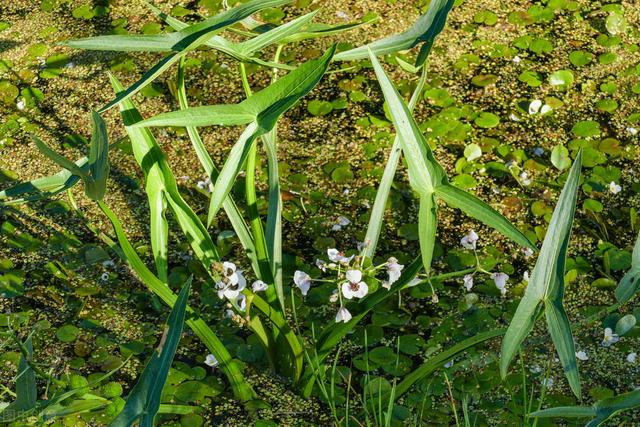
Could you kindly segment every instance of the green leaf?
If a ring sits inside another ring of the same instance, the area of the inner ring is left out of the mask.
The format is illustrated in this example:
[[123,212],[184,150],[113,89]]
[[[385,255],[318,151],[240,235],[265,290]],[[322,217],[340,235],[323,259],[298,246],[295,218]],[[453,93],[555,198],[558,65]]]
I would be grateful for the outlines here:
[[93,180],[85,183],[87,196],[93,200],[102,200],[106,192],[108,178],[110,169],[108,157],[109,151],[109,147],[107,131],[105,123],[99,114],[92,112],[93,131],[90,145],[89,164],[89,171]]
[[[373,258],[375,253],[382,226],[384,219],[384,215],[390,191],[400,158],[402,154],[400,136],[396,135],[386,166],[377,191],[373,207],[371,211],[370,218],[365,239],[366,244],[362,254],[366,257]],[[409,103],[409,109],[411,113],[422,95],[427,75],[425,67]]]
[[558,145],[553,148],[551,155],[551,162],[557,169],[562,170],[569,168],[571,165],[571,160],[568,149],[562,145]]
[[[25,413],[35,408],[37,403],[37,390],[35,373],[23,355],[19,358],[16,384],[16,400],[7,407],[4,412],[9,414],[13,411]],[[31,336],[30,335],[23,344],[27,351],[30,360],[33,356],[33,348]]]
[[67,45],[72,47],[96,50],[116,50],[125,51],[138,50],[147,51],[150,47],[154,51],[172,52],[146,72],[141,79],[121,93],[97,112],[102,113],[138,92],[186,54],[204,44],[225,28],[238,22],[256,12],[263,9],[288,3],[291,0],[252,0],[200,22],[186,27],[176,32],[162,35],[142,35],[138,36],[118,35],[101,36],[92,38],[66,42]]
[[[134,104],[129,100],[124,100],[120,106],[121,115],[128,135],[132,143],[132,147],[136,160],[145,173],[145,186],[153,209],[160,210],[153,213],[156,218],[155,237],[152,236],[152,242],[156,241],[154,248],[154,254],[161,257],[155,261],[160,263],[160,271],[162,271],[164,263],[162,259],[167,242],[165,238],[159,234],[164,232],[165,227],[160,218],[161,212],[158,197],[155,193],[160,191],[174,214],[178,223],[190,244],[196,256],[203,264],[207,270],[212,262],[218,260],[218,254],[215,246],[206,228],[197,215],[184,200],[179,192],[177,183],[165,156],[150,130],[127,125],[141,121],[141,117]],[[122,86],[114,76],[110,75],[112,87],[117,94],[122,90]]]
[[[0,205],[11,205],[40,200],[51,197],[72,187],[80,180],[79,176],[72,174],[68,169],[64,169],[56,174],[46,177],[35,179],[31,181],[18,184],[0,192]],[[88,158],[84,157],[74,163],[86,174],[88,172]]]
[[632,254],[632,264],[630,269],[621,280],[618,285],[615,292],[616,298],[619,303],[623,304],[629,301],[634,295],[640,291],[640,235],[639,233]]
[[[260,270],[256,254],[256,250],[252,235],[237,206],[231,197],[227,197],[223,203],[222,206],[247,256],[251,261],[253,269],[256,275],[259,275]],[[215,182],[219,173],[204,144],[196,128],[189,126],[186,129],[197,156],[211,182]],[[178,71],[177,88],[177,97],[181,110],[188,109],[188,104],[184,79],[185,64],[183,59],[180,64]]]
[[435,187],[447,181],[445,172],[435,159],[429,146],[407,106],[404,102],[386,73],[373,53],[369,51],[371,60],[390,112],[393,123],[400,138],[402,150],[408,165],[410,182],[413,189],[421,195],[433,193]]
[[540,303],[544,304],[548,328],[559,355],[572,391],[580,398],[581,392],[573,339],[569,323],[563,305],[565,265],[567,252],[576,205],[582,161],[582,152],[579,151],[555,209],[541,250],[524,295],[510,324],[502,344],[500,368],[503,379],[506,375],[508,367],[523,341],[533,328]]
[[[454,4],[454,0],[432,0],[426,13],[420,17],[412,27],[402,33],[391,36],[360,47],[343,52],[336,55],[335,59],[339,61],[349,61],[367,58],[369,49],[376,55],[383,55],[413,48],[424,41],[429,46],[444,27],[446,22],[447,17]],[[420,59],[417,62],[416,66],[421,66],[427,55],[420,55]]]
[[51,148],[45,143],[36,136],[32,136],[32,139],[35,143],[38,149],[45,155],[50,159],[60,166],[70,171],[71,173],[84,179],[88,178],[89,174],[75,163],[61,155]]
[[425,195],[420,198],[419,219],[418,230],[420,243],[421,255],[424,267],[427,274],[430,273],[430,269],[432,261],[435,244],[437,225],[437,203],[434,194]]
[[627,393],[597,401],[592,407],[583,407],[579,406],[550,408],[533,412],[529,416],[543,418],[578,418],[595,417],[586,424],[586,427],[596,427],[601,425],[615,415],[623,411],[633,409],[640,406],[640,390],[635,390]]
[[176,351],[179,344],[184,325],[186,310],[191,283],[191,279],[189,279],[179,294],[166,323],[163,335],[158,346],[147,363],[138,381],[131,391],[124,407],[110,425],[112,427],[128,427],[138,420],[140,427],[152,427],[154,419],[159,408],[162,390],[165,383]]
[[[185,322],[201,340],[216,358],[220,368],[229,380],[235,396],[242,401],[252,400],[256,395],[251,387],[245,380],[238,366],[231,357],[224,345],[207,324],[188,307],[189,319]],[[159,280],[145,265],[127,238],[120,221],[110,209],[101,201],[97,204],[110,221],[116,234],[123,255],[130,266],[145,285],[169,306],[173,307],[177,298],[166,283]]]
[[460,354],[469,349],[474,347],[479,344],[504,334],[505,329],[498,329],[485,332],[483,332],[476,335],[447,348],[446,350],[433,357],[405,376],[402,380],[396,387],[394,399],[396,399],[411,389],[411,388],[417,381],[430,375],[435,371],[442,368],[442,366]]
[[537,249],[534,244],[507,219],[498,212],[482,201],[470,194],[458,188],[448,184],[436,187],[436,195],[450,206],[460,209],[468,215],[486,224],[517,243],[523,247],[528,247],[536,251]]

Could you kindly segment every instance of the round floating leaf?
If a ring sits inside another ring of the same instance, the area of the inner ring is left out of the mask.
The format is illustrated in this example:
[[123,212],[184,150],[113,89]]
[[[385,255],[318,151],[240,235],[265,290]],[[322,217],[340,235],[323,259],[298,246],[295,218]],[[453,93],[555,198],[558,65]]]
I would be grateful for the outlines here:
[[572,131],[576,136],[581,137],[594,137],[600,135],[600,126],[598,122],[588,120],[586,121],[581,121],[577,123],[573,126]]
[[581,51],[574,51],[569,54],[569,59],[572,64],[577,67],[582,67],[587,65],[593,61],[594,55],[588,51],[584,51],[580,50]]
[[469,144],[466,148],[465,146],[464,154],[465,158],[470,162],[479,158],[482,156],[482,151],[480,146],[476,144]]
[[493,128],[499,125],[501,119],[496,115],[492,113],[486,112],[482,112],[474,121],[476,125],[482,128]]
[[599,110],[610,113],[615,111],[618,107],[618,102],[612,99],[602,99],[602,100],[597,101],[596,106]]
[[354,178],[354,174],[349,167],[343,166],[344,167],[339,167],[333,170],[331,174],[332,179],[337,183],[342,184],[352,180]]
[[622,14],[618,12],[613,12],[607,17],[606,22],[606,26],[607,30],[610,34],[615,35],[620,34],[626,32],[628,25],[626,20]]
[[307,109],[310,113],[315,116],[323,116],[329,114],[333,109],[332,103],[325,101],[317,100],[313,100],[308,103]]
[[473,85],[480,87],[485,87],[496,83],[498,79],[498,76],[493,74],[481,74],[473,77],[471,81]]
[[569,156],[569,152],[567,148],[561,145],[558,145],[552,150],[551,155],[551,162],[557,169],[562,170],[569,168],[571,165],[571,160]]
[[574,82],[574,77],[571,71],[567,70],[560,70],[553,73],[549,76],[549,83],[554,86],[563,86],[567,87],[572,85]]
[[632,329],[636,325],[637,321],[636,317],[632,314],[627,314],[617,321],[615,328],[615,333],[621,336],[624,335]]
[[531,87],[537,87],[541,85],[542,83],[542,78],[540,74],[536,72],[527,70],[521,73],[518,79]]
[[72,325],[65,325],[56,330],[56,335],[59,340],[63,342],[71,342],[75,341],[80,331],[76,326]]

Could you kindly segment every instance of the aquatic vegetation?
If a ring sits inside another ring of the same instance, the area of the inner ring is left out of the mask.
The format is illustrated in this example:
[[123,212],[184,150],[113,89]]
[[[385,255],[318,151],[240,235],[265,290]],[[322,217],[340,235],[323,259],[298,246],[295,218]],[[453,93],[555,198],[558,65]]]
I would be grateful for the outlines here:
[[[112,22],[112,34],[63,41],[64,49],[77,49],[78,60],[89,51],[113,52],[108,74],[112,98],[88,116],[92,124],[91,139],[78,135],[60,142],[61,151],[33,134],[41,132],[33,125],[19,131],[32,134],[36,149],[63,170],[47,177],[16,184],[16,177],[1,169],[1,236],[10,248],[27,253],[55,245],[61,253],[80,254],[88,267],[68,267],[66,259],[47,261],[47,276],[64,283],[65,293],[54,296],[59,307],[72,307],[71,318],[52,326],[10,311],[0,319],[1,345],[14,349],[14,389],[3,386],[0,395],[15,398],[0,405],[0,416],[12,423],[90,420],[101,425],[211,425],[231,417],[238,424],[333,423],[337,425],[537,424],[547,417],[594,417],[598,425],[611,417],[634,417],[639,403],[635,392],[617,392],[630,383],[617,381],[614,391],[603,386],[590,388],[583,397],[581,382],[614,386],[611,372],[635,369],[638,310],[631,306],[637,295],[640,239],[631,253],[622,237],[638,228],[635,194],[640,191],[632,164],[638,148],[607,136],[616,132],[635,137],[638,118],[623,98],[640,91],[624,82],[602,77],[604,68],[590,80],[587,67],[615,65],[619,55],[636,54],[636,17],[615,3],[593,9],[574,1],[552,1],[503,13],[452,0],[420,1],[421,13],[408,27],[367,43],[349,37],[377,20],[372,12],[354,20],[341,10],[336,16],[343,24],[314,23],[324,12],[307,1],[200,2],[212,14],[195,19],[190,8],[175,6],[169,15],[150,3],[144,6],[163,22],[126,31],[124,22]],[[597,51],[577,42],[561,62],[551,58],[558,42],[545,28],[565,20],[600,19]],[[56,231],[50,242],[40,242],[18,219],[22,210],[39,208],[80,223],[85,235],[76,237]],[[40,298],[11,260],[0,260],[0,299]],[[2,80],[3,100],[19,116],[38,109],[39,93],[19,81]],[[446,18],[470,11],[474,14],[451,20],[457,32],[469,32],[474,51],[457,52],[438,41],[447,38]],[[46,334],[77,356],[65,362],[65,369],[44,370]],[[68,57],[49,57],[40,67],[40,78],[55,78],[75,64]],[[70,15],[81,21],[109,15],[110,4],[75,8]],[[595,93],[590,116],[576,111],[577,84],[582,91]],[[123,325],[113,308],[133,302],[146,320],[127,319]],[[128,214],[113,198],[118,185],[133,187]],[[165,56],[133,80],[133,59]],[[81,298],[113,293],[104,313]],[[360,115],[355,123],[341,128],[333,127],[350,108]],[[5,145],[20,133],[10,120],[0,131]],[[314,140],[335,132],[325,153],[311,147]],[[497,29],[498,21],[517,37],[481,35]],[[310,191],[309,175],[316,169],[324,186]],[[64,0],[43,1],[42,10],[68,7]],[[64,151],[86,148],[89,155],[72,161]],[[48,50],[45,44],[31,47],[34,62]],[[121,281],[144,284],[145,291],[120,288]],[[551,341],[536,326],[544,314]],[[149,108],[153,100],[171,105],[172,110]],[[303,155],[309,172],[289,160]],[[623,74],[633,81],[640,72],[629,66]],[[164,330],[156,319],[171,309]],[[625,110],[625,120],[601,118]],[[87,360],[99,371],[87,378]],[[124,128],[113,123],[116,105]],[[593,399],[593,406],[574,405],[582,399]],[[593,280],[578,292],[576,282]],[[605,373],[594,367],[607,361]]]

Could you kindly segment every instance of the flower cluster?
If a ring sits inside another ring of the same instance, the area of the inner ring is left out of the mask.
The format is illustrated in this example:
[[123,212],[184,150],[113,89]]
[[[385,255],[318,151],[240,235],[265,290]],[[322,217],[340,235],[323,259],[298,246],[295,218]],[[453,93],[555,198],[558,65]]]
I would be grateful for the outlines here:
[[[363,270],[360,260],[355,255],[347,256],[342,252],[334,248],[327,249],[328,262],[320,259],[316,260],[316,265],[322,272],[333,271],[337,273],[337,287],[330,298],[330,302],[341,302],[335,318],[335,322],[348,322],[352,319],[352,315],[344,305],[344,300],[362,299],[370,292],[370,288],[363,278],[367,276],[373,276],[380,270],[384,269],[388,277],[382,281],[382,287],[389,290],[393,284],[399,280],[404,265],[400,264],[396,258],[391,257],[382,265]],[[294,285],[300,289],[302,296],[307,295],[314,280],[310,275],[305,272],[299,270],[294,273]],[[325,282],[328,280],[314,279]]]
[[[220,299],[228,299],[239,311],[246,311],[246,296],[242,293],[246,288],[247,283],[242,270],[238,269],[234,263],[230,262],[223,262],[219,268],[222,274],[222,279],[217,282],[215,286]],[[258,280],[252,283],[252,292],[258,292],[266,291],[268,286],[265,282]]]
[[[463,280],[463,285],[467,292],[470,292],[474,285],[474,275],[479,272],[490,275],[496,287],[500,292],[502,296],[505,296],[507,292],[507,283],[509,279],[509,275],[503,272],[493,273],[484,270],[480,267],[477,252],[477,243],[479,239],[478,235],[474,230],[470,230],[460,241],[461,246],[468,250],[472,250],[476,256],[476,261],[477,263],[475,271],[469,274],[464,275]],[[532,253],[531,249],[527,248],[528,250],[524,251],[525,257],[529,257]],[[524,280],[528,280],[528,276]]]

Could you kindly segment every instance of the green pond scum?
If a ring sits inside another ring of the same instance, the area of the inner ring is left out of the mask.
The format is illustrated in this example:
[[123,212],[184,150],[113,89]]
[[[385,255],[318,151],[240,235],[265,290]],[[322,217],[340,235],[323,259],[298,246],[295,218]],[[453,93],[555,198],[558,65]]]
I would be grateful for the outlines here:
[[133,0],[17,0],[0,2],[0,426],[387,426],[640,426],[640,12],[634,0]]

